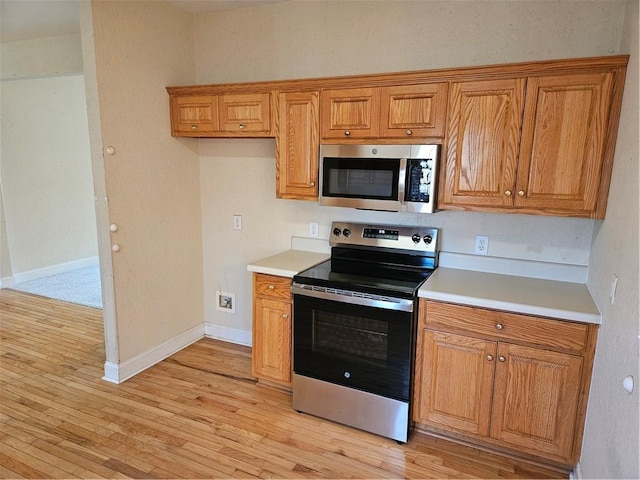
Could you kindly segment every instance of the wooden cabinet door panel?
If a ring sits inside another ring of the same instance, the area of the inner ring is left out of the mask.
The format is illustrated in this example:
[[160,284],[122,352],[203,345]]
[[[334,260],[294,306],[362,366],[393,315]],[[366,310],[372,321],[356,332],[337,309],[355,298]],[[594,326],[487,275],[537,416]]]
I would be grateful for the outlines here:
[[510,207],[514,204],[512,195],[515,182],[524,98],[525,79],[508,79],[491,81],[453,82],[450,86],[447,145],[447,154],[442,204],[502,207]]
[[491,437],[532,453],[536,452],[564,459],[570,458],[573,446],[578,400],[581,382],[582,357],[505,343],[499,343],[498,348],[498,362],[496,366],[495,386],[491,430]]
[[276,125],[276,198],[290,198],[316,200],[318,196],[318,150],[319,146],[318,127],[319,122],[318,111],[319,96],[318,92],[308,92],[302,93],[280,93],[278,104],[278,113]]
[[566,209],[578,211],[594,211],[596,206],[600,181],[603,151],[605,143],[613,77],[612,73],[558,76],[529,78],[521,151],[516,190],[515,206],[548,209]]
[[447,94],[448,86],[446,82],[427,84],[383,87],[381,91],[381,118],[379,132],[380,137],[398,137],[410,139],[416,137],[443,137],[445,128]]
[[226,94],[220,96],[218,102],[220,130],[223,132],[232,132],[236,134],[240,134],[247,133],[248,137],[260,132],[268,136],[271,130],[270,109],[270,93],[264,93],[262,94]]
[[291,304],[279,301],[257,297],[253,299],[255,303],[253,348],[252,355],[254,376],[263,377],[283,383],[289,383],[291,379]]
[[194,96],[172,97],[172,134],[176,136],[205,136],[205,134],[210,134],[218,129],[218,122],[217,103],[216,96],[207,95],[205,96]]
[[326,90],[321,93],[321,134],[323,138],[345,139],[354,138],[365,138],[376,137],[378,133],[380,109],[380,88],[352,88],[350,89]]
[[421,374],[418,380],[419,388],[417,413],[418,421],[424,424],[468,434],[485,436],[489,434],[492,388],[495,363],[496,343],[473,338],[427,330],[423,330],[421,342]]

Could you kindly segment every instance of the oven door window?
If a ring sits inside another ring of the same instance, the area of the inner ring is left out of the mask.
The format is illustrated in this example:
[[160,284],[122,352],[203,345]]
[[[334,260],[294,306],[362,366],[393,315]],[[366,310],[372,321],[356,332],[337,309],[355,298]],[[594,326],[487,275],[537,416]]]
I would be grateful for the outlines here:
[[298,374],[404,401],[409,401],[412,369],[413,313],[361,306],[299,295],[294,295],[294,371]]
[[323,161],[323,196],[328,197],[355,198],[385,200],[398,200],[398,185],[400,165],[400,159],[379,159],[357,158],[350,159],[325,157]]

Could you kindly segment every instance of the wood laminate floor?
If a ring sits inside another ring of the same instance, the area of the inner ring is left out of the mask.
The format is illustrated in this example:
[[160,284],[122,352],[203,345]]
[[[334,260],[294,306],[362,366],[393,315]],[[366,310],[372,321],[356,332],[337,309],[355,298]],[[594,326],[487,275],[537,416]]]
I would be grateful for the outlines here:
[[104,358],[102,311],[10,290],[0,290],[0,389],[0,477],[5,478],[433,478],[563,478],[560,473],[416,433],[402,446],[394,441],[293,411],[288,393],[258,385],[251,375],[251,349],[205,338],[118,386],[101,380]]

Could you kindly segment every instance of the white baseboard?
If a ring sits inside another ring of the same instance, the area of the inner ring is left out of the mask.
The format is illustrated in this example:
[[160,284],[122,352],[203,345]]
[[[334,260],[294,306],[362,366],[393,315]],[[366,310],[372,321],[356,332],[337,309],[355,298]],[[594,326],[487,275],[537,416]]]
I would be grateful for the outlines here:
[[211,323],[205,322],[204,326],[205,336],[207,337],[225,341],[246,346],[252,346],[252,332],[233,328],[216,325]]
[[0,289],[5,288],[10,288],[16,285],[16,282],[14,277],[12,276],[8,276],[10,277],[6,277],[0,278]]
[[152,366],[204,337],[204,329],[202,324],[201,324],[154,348],[135,357],[118,364],[111,362],[105,362],[103,380],[117,384],[121,383]]
[[[13,277],[13,284],[11,286],[49,276],[64,273],[78,269],[95,266],[99,265],[99,256],[95,256],[55,265],[19,273],[14,273]],[[4,283],[6,279],[2,279],[2,286],[5,287]]]

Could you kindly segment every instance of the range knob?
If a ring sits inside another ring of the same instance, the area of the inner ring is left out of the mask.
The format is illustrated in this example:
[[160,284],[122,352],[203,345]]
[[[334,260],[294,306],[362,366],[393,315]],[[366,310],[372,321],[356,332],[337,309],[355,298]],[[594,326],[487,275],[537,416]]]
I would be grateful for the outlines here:
[[351,232],[350,229],[346,228],[342,230],[344,231],[342,232],[344,236],[348,238],[349,237],[351,236]]
[[415,244],[419,243],[421,239],[420,235],[416,234],[413,234],[411,238],[414,243]]
[[428,234],[424,236],[423,239],[425,243],[425,244],[429,245],[432,241],[433,239],[431,235]]
[[341,231],[340,228],[336,227],[333,230],[333,234],[338,237],[341,235]]

